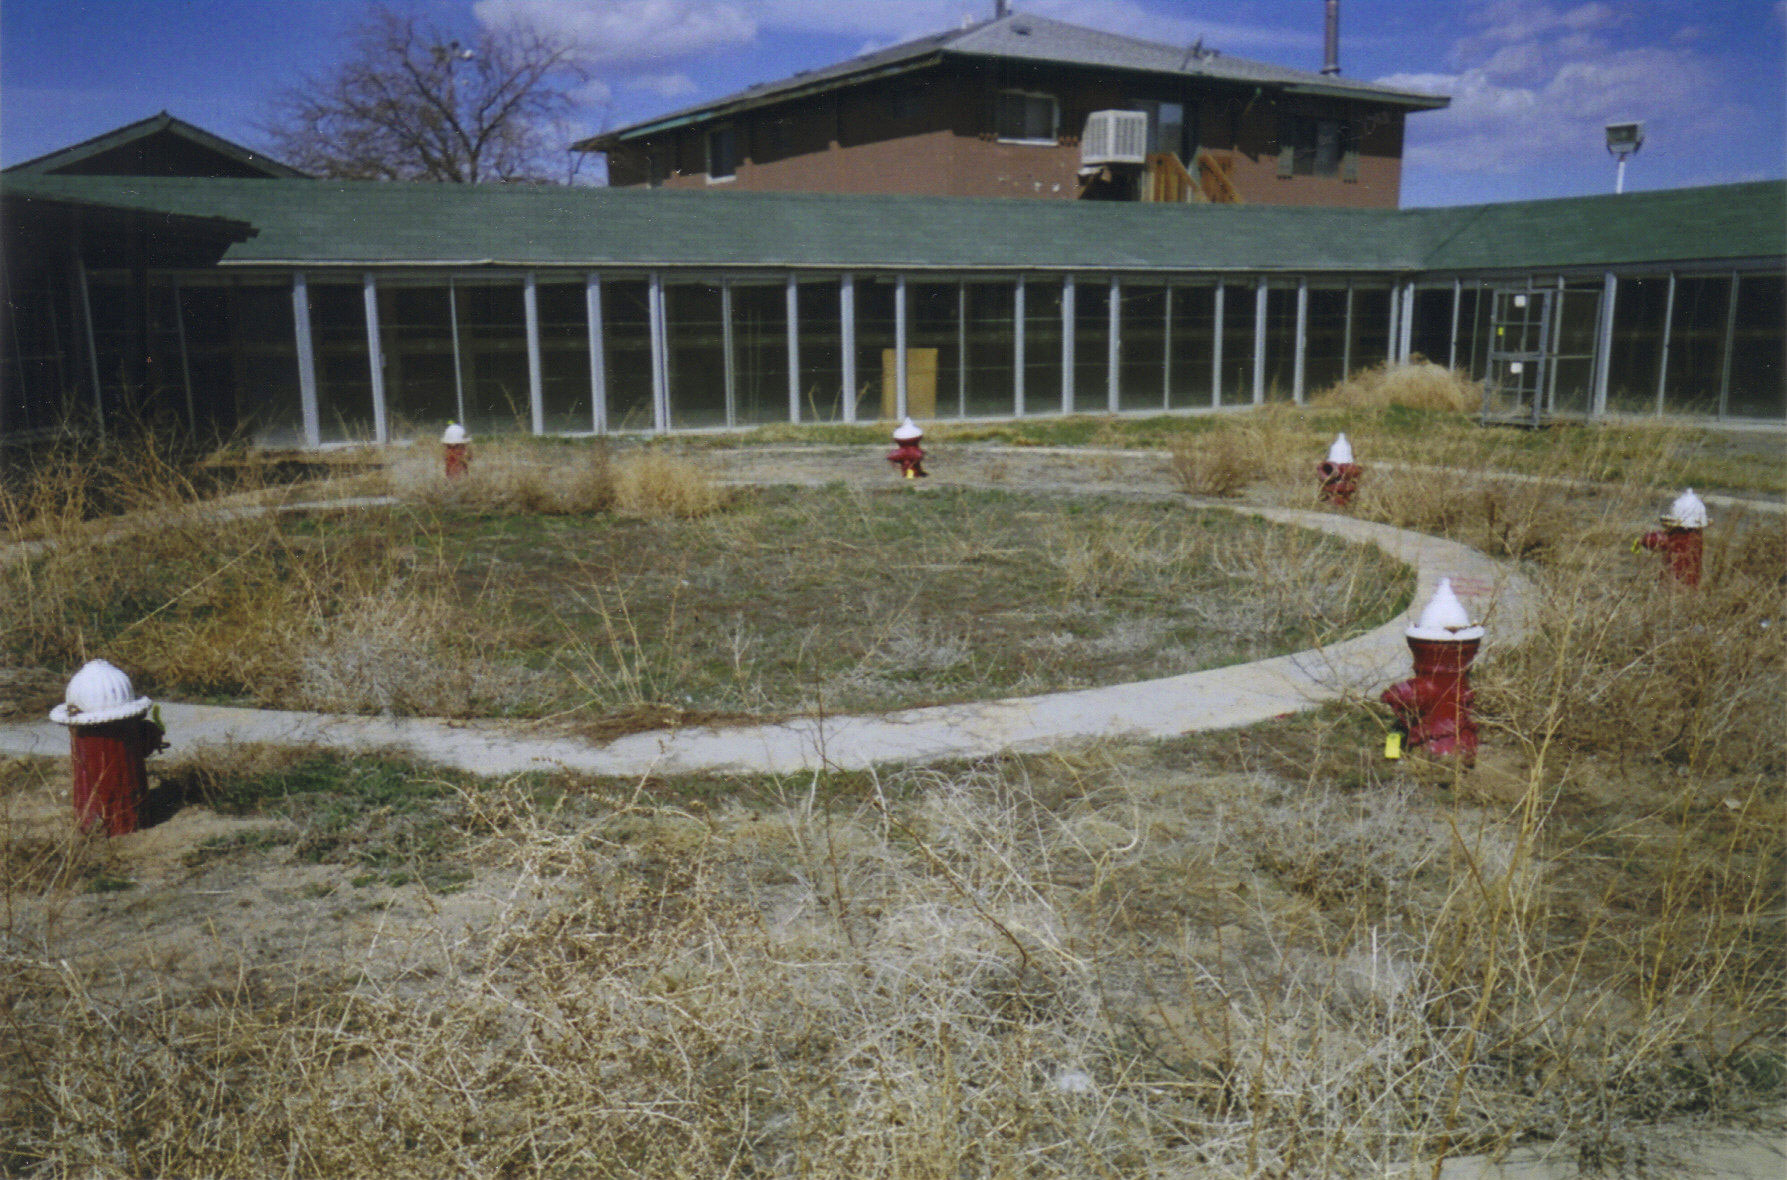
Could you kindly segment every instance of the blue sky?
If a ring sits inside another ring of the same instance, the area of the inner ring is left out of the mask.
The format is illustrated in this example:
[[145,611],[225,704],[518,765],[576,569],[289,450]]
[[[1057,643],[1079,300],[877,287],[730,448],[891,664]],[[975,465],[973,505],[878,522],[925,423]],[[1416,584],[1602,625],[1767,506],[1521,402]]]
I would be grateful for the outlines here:
[[[1614,167],[1601,142],[1605,122],[1638,118],[1647,124],[1647,144],[1628,169],[1628,189],[1665,188],[1787,176],[1787,0],[1343,0],[1341,65],[1348,76],[1452,94],[1452,108],[1410,119],[1402,203],[1415,206],[1611,192]],[[14,163],[165,109],[233,140],[257,146],[268,100],[280,89],[339,60],[346,32],[367,9],[359,0],[0,0],[0,162]],[[593,73],[573,135],[618,125],[992,13],[992,0],[418,0],[413,5],[451,29],[521,19],[576,39]],[[1014,0],[1014,9],[1175,44],[1199,38],[1228,54],[1317,70],[1322,52],[1322,0]]]

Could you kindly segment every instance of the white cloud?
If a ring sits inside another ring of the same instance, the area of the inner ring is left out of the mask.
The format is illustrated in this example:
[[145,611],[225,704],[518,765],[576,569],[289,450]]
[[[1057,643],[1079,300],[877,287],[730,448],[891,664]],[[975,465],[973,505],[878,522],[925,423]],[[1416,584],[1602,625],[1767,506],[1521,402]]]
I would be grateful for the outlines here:
[[650,74],[632,78],[631,83],[634,87],[664,99],[676,99],[686,97],[697,93],[699,88],[689,75],[679,72],[659,74]]
[[758,24],[741,3],[706,0],[477,0],[472,9],[480,22],[491,27],[519,23],[574,41],[592,65],[644,66],[678,60],[717,50],[748,45],[756,39]]
[[[592,65],[643,69],[755,44],[763,31],[845,37],[873,48],[960,27],[965,20],[984,20],[993,15],[990,0],[591,0],[476,0],[472,10],[486,27],[519,22],[575,40]],[[1187,44],[1201,36],[1213,47],[1242,54],[1293,49],[1319,51],[1321,36],[1319,14],[1287,25],[1249,24],[1206,18],[1186,5],[1134,0],[1024,0],[1018,10],[1139,38]],[[1220,13],[1220,6],[1208,2],[1197,7]]]
[[1466,14],[1473,31],[1453,48],[1455,72],[1392,75],[1378,80],[1387,85],[1451,94],[1451,107],[1411,120],[1405,160],[1413,167],[1450,172],[1514,172],[1537,166],[1577,164],[1604,149],[1603,128],[1608,121],[1643,120],[1649,141],[1688,145],[1742,113],[1725,94],[1718,69],[1689,41],[1665,36],[1648,45],[1625,40],[1622,14],[1603,2],[1566,6],[1534,0],[1490,0]]

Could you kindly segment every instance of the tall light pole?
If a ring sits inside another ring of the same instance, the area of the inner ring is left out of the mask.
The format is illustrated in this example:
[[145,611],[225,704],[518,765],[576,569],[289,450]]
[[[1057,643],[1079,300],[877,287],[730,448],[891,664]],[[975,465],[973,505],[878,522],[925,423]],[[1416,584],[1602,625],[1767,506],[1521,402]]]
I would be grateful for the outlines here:
[[1644,128],[1642,122],[1607,123],[1605,130],[1607,151],[1617,157],[1616,185],[1615,194],[1623,193],[1625,172],[1627,160],[1638,152],[1644,142]]

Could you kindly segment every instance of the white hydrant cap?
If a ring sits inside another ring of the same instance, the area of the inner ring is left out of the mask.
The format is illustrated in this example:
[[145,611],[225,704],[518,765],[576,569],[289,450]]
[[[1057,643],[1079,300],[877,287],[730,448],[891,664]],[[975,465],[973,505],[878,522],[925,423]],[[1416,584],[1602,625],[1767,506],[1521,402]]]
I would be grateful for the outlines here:
[[103,659],[96,659],[88,663],[73,676],[65,690],[65,702],[52,708],[50,719],[54,722],[73,726],[92,725],[138,717],[148,712],[153,702],[147,697],[135,697],[129,677],[121,670]]
[[455,422],[450,422],[443,433],[441,442],[446,445],[458,445],[470,442],[470,436],[463,426]]
[[1702,499],[1696,495],[1691,487],[1675,500],[1663,518],[1665,524],[1686,529],[1702,529],[1706,527],[1708,519],[1706,506]]
[[1423,610],[1416,624],[1408,628],[1405,633],[1408,638],[1433,641],[1466,641],[1480,638],[1486,633],[1482,626],[1473,624],[1467,611],[1453,591],[1450,578],[1441,578],[1434,594]]
[[915,424],[911,418],[907,417],[893,433],[894,440],[900,442],[914,441],[922,437],[922,430]]
[[1340,432],[1331,446],[1327,455],[1327,462],[1337,465],[1354,463],[1354,455],[1350,444],[1345,434]]

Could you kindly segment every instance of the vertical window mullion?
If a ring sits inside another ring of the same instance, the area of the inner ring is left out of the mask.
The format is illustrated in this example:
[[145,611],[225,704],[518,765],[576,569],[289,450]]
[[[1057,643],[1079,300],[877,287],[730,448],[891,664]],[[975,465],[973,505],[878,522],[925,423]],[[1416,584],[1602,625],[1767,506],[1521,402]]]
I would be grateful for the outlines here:
[[1074,373],[1076,354],[1075,280],[1070,274],[1063,277],[1062,304],[1062,356],[1061,360],[1062,376],[1061,411],[1064,415],[1072,412],[1074,401]]
[[292,298],[302,420],[307,445],[312,449],[320,447],[320,423],[316,371],[316,362],[311,325],[306,274],[294,271]]
[[1673,315],[1676,293],[1676,272],[1670,271],[1668,277],[1664,323],[1661,343],[1655,402],[1655,412],[1660,417],[1665,411],[1665,394],[1669,361],[1670,343],[1673,325]]
[[605,364],[605,336],[602,309],[600,278],[596,272],[588,272],[585,283],[585,306],[589,353],[592,430],[601,435],[607,431],[607,398]]
[[1211,394],[1211,403],[1213,409],[1222,405],[1222,376],[1224,329],[1224,295],[1225,285],[1219,281],[1215,285],[1213,295],[1214,301],[1213,314]]
[[466,420],[464,390],[463,369],[457,308],[456,282],[449,277],[448,285],[451,339],[454,371],[457,421],[464,424]]
[[1462,281],[1454,278],[1447,369],[1452,370],[1457,369],[1458,335],[1460,317]]
[[737,424],[737,374],[735,356],[735,347],[733,290],[730,279],[723,279],[721,285],[722,319],[722,340],[726,423],[729,428]]
[[1262,276],[1257,281],[1255,296],[1255,321],[1254,364],[1252,398],[1255,406],[1264,404],[1265,386],[1265,362],[1267,346],[1267,321],[1268,289],[1266,277]]
[[1119,278],[1114,275],[1110,278],[1107,305],[1107,406],[1110,413],[1118,413],[1120,406],[1120,378],[1121,288]]
[[545,434],[542,362],[540,342],[536,274],[530,270],[524,277],[523,294],[531,421],[532,431],[536,436]]
[[1610,371],[1614,323],[1618,293],[1617,275],[1610,271],[1604,273],[1595,345],[1595,355],[1592,367],[1592,388],[1589,407],[1590,417],[1599,417],[1605,414]]
[[1308,279],[1304,277],[1299,279],[1297,290],[1293,370],[1293,400],[1295,404],[1302,405],[1305,398],[1305,374],[1308,307]]
[[1163,298],[1162,407],[1167,410],[1172,405],[1172,339],[1174,288],[1169,281],[1164,287]]
[[381,445],[389,442],[389,429],[382,349],[380,340],[376,282],[372,273],[364,273],[362,280],[363,300],[375,441]]
[[798,286],[795,274],[791,272],[787,277],[785,286],[786,348],[788,369],[788,388],[789,420],[792,424],[801,422],[798,323]]
[[1025,391],[1026,339],[1026,282],[1023,274],[1016,277],[1014,289],[1014,361],[1013,382],[1014,416],[1022,417],[1026,411]]
[[968,359],[968,288],[965,281],[958,280],[957,319],[957,332],[958,418],[967,417]]
[[1739,295],[1740,275],[1733,270],[1730,277],[1730,293],[1728,301],[1720,382],[1718,409],[1718,417],[1722,420],[1727,417],[1733,352],[1735,341],[1735,322]]
[[896,405],[896,418],[902,420],[909,415],[908,406],[908,371],[907,342],[908,336],[906,275],[896,275],[895,290]]
[[[177,280],[170,282],[177,340],[179,348],[182,379],[189,429],[196,435],[197,431],[196,408],[190,368],[188,345],[184,325],[180,286]],[[16,316],[13,328],[16,335]]]
[[[103,441],[106,436],[103,390],[100,375],[87,270],[77,242],[74,249],[74,260],[95,412],[98,437]],[[308,337],[308,306],[306,293],[305,333]],[[314,401],[314,363],[313,359],[311,388]],[[302,285],[302,274],[295,276],[295,282]],[[320,445],[313,437],[312,446]]]
[[662,433],[667,430],[667,381],[666,340],[662,278],[660,272],[652,271],[648,278],[647,302],[653,406],[653,432]]
[[842,360],[842,383],[844,388],[843,419],[846,423],[856,421],[857,383],[857,369],[854,274],[844,274],[840,280],[840,313]]

